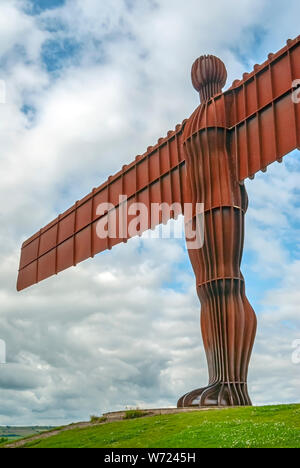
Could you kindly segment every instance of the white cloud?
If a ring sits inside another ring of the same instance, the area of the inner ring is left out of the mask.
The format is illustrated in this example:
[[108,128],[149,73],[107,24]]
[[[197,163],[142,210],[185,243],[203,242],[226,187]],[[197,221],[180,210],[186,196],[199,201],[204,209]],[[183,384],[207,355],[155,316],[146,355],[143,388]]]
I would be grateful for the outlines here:
[[26,58],[30,60],[39,60],[40,47],[45,39],[45,33],[38,28],[36,26],[34,17],[26,15],[21,9],[26,2],[18,0],[2,0],[1,3],[0,28],[0,55],[3,56],[11,52],[15,49],[19,49],[15,52],[20,52],[20,48],[26,54]]

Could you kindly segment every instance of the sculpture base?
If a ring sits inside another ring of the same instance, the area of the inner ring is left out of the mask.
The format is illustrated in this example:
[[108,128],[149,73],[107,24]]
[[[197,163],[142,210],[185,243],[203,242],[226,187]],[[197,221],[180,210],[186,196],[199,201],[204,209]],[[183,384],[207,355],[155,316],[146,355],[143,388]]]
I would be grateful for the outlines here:
[[238,382],[234,383],[224,383],[220,382],[200,389],[195,390],[186,394],[180,398],[177,404],[177,408],[182,408],[193,407],[197,408],[210,407],[221,407],[252,406],[252,403],[248,394],[247,384]]
[[[146,409],[138,408],[138,411],[144,412],[144,417],[148,417],[152,416],[161,415],[177,414],[193,412],[198,411],[196,412],[215,410],[222,410],[226,407],[196,407],[178,408],[172,407],[174,408],[166,408]],[[107,422],[111,422],[124,420],[125,417],[128,410],[124,410],[122,411],[105,413],[102,415],[106,418]]]

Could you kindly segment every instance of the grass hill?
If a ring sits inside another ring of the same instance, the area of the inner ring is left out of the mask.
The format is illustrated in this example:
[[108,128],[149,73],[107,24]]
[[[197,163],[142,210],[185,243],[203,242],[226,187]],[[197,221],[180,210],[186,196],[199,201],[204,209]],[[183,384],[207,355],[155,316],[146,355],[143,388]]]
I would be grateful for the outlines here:
[[[205,411],[142,417],[135,419],[128,419],[116,422],[106,422],[100,419],[90,423],[84,423],[63,428],[15,443],[26,448],[207,448],[254,447],[261,448],[300,448],[300,405],[223,409],[212,411]],[[136,416],[141,416],[137,412]]]
[[44,426],[46,427],[38,426],[28,426],[24,427],[18,426],[19,427],[7,426],[0,426],[0,444],[2,439],[7,439],[12,442],[17,440],[20,439],[38,434],[42,432],[48,431],[52,429],[52,427],[50,426]]

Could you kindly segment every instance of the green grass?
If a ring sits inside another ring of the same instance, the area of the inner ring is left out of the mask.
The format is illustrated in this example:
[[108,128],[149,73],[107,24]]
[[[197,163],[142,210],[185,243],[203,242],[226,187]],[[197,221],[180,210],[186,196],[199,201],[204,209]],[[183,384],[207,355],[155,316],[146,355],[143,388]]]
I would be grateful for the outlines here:
[[180,414],[156,416],[139,419],[127,420],[87,428],[75,429],[44,439],[28,442],[24,447],[39,448],[175,448],[228,448],[232,447],[291,448],[300,448],[300,405],[288,405],[282,406],[225,409],[218,411],[184,413]]

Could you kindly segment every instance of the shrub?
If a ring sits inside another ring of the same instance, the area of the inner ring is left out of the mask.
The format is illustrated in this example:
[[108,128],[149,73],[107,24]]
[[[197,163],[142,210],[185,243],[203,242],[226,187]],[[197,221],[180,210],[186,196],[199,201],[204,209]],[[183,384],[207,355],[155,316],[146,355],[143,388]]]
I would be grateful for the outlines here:
[[135,419],[143,417],[147,415],[148,413],[135,409],[137,410],[132,410],[126,411],[124,418],[125,419]]
[[95,424],[99,424],[103,423],[107,421],[107,418],[105,417],[98,417],[94,415],[91,415],[90,418],[90,422]]

